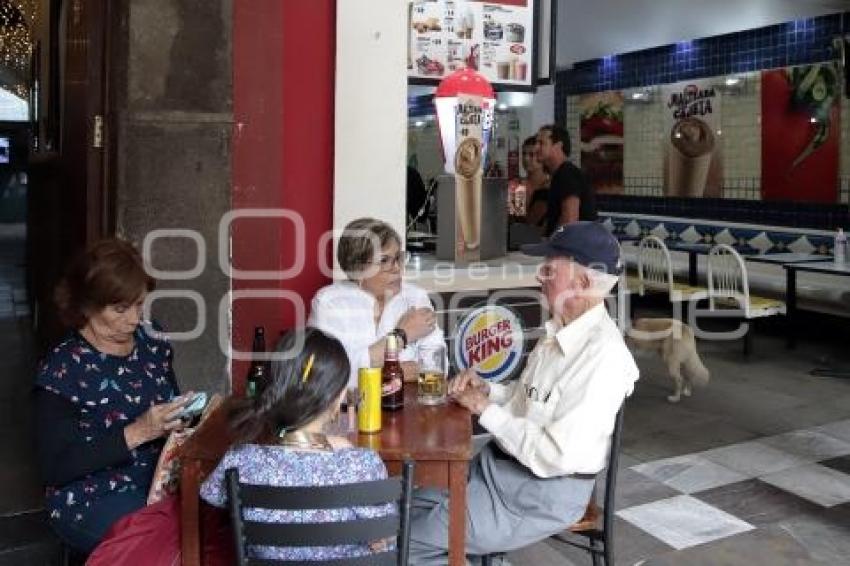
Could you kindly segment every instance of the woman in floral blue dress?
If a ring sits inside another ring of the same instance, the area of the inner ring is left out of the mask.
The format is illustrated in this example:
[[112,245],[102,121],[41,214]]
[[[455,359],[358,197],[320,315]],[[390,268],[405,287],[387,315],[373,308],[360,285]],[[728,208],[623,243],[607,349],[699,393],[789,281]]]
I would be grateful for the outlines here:
[[37,370],[35,398],[41,468],[47,488],[47,509],[52,527],[63,540],[85,554],[92,550],[115,521],[144,506],[163,441],[168,432],[186,426],[176,417],[189,395],[180,397],[172,366],[172,347],[158,330],[141,320],[142,307],[146,294],[154,288],[154,280],[147,275],[138,252],[127,242],[114,239],[99,241],[74,260],[57,290],[56,297],[62,318],[71,330],[65,339],[48,353]]
[[[201,498],[220,508],[226,505],[225,471],[237,467],[242,483],[281,486],[307,486],[334,485],[382,479],[388,477],[384,464],[374,451],[354,447],[343,437],[324,434],[326,425],[335,420],[345,393],[349,375],[349,363],[345,350],[339,341],[317,329],[309,328],[284,334],[276,352],[298,352],[293,357],[272,363],[272,382],[256,399],[242,401],[231,414],[231,425],[236,442],[201,487]],[[245,519],[262,522],[313,523],[344,521],[362,517],[379,517],[393,512],[393,505],[341,509],[288,511],[259,509],[246,509]],[[290,560],[326,560],[367,555],[383,543],[375,540],[372,544],[291,548],[265,547],[249,548],[249,554],[257,557]],[[303,339],[303,346],[298,351],[299,337]]]

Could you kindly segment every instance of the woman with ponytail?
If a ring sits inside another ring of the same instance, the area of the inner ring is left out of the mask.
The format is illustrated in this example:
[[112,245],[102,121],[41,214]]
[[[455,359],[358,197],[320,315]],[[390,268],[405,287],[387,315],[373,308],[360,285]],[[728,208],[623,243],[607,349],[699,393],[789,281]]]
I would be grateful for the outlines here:
[[[338,340],[317,329],[309,328],[287,332],[275,347],[280,359],[272,362],[271,382],[258,397],[240,402],[230,413],[230,426],[236,442],[202,486],[201,497],[211,504],[220,507],[226,506],[225,471],[230,468],[238,468],[241,482],[258,485],[289,486],[335,485],[383,479],[387,477],[386,468],[375,451],[353,447],[345,438],[325,433],[328,424],[335,420],[346,391],[350,368],[346,352]],[[246,509],[245,519],[265,522],[304,523],[338,522],[363,517],[378,517],[392,512],[392,505],[346,509],[290,511]],[[257,547],[252,551],[259,558],[292,560],[326,560],[367,555],[371,552],[369,545],[346,545],[329,547],[303,547],[295,548]]]

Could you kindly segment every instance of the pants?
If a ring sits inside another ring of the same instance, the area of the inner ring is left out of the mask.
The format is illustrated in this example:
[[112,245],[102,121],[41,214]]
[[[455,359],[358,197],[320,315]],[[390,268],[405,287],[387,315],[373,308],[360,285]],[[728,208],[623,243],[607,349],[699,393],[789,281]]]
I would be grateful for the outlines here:
[[[583,516],[595,483],[594,476],[567,476],[552,478],[538,478],[524,466],[490,442],[471,461],[467,489],[466,538],[466,553],[475,556],[518,549],[544,539],[566,529]],[[415,565],[447,564],[448,546],[448,495],[444,490],[418,489],[414,496],[411,521],[410,562]]]
[[76,522],[70,513],[63,513],[59,519],[51,519],[50,523],[53,529],[61,539],[74,549],[86,554],[90,554],[100,542],[111,526],[122,517],[146,506],[147,493],[143,490],[114,493],[99,499],[89,508],[83,520]]

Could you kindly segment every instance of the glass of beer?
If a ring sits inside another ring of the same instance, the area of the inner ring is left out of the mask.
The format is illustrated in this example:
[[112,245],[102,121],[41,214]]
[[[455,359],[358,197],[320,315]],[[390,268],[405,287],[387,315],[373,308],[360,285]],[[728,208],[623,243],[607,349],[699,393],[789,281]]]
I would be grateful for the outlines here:
[[437,344],[435,345],[420,345],[417,352],[417,361],[419,366],[418,381],[418,400],[421,404],[430,405],[437,405],[445,403],[447,394],[447,368],[446,349],[444,345]]

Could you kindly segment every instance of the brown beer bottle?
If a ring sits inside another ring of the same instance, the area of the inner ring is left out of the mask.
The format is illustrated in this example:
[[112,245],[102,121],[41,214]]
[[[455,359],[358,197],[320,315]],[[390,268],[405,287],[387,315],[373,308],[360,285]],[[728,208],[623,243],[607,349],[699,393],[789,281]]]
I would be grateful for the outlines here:
[[386,338],[385,359],[382,371],[382,409],[392,411],[403,408],[404,404],[404,388],[403,371],[399,361],[399,337],[394,333],[389,333]]
[[253,398],[260,394],[269,381],[269,366],[267,361],[259,359],[258,353],[266,353],[265,338],[265,331],[263,326],[255,327],[252,349],[253,354],[251,363],[248,374],[246,378],[246,397]]

